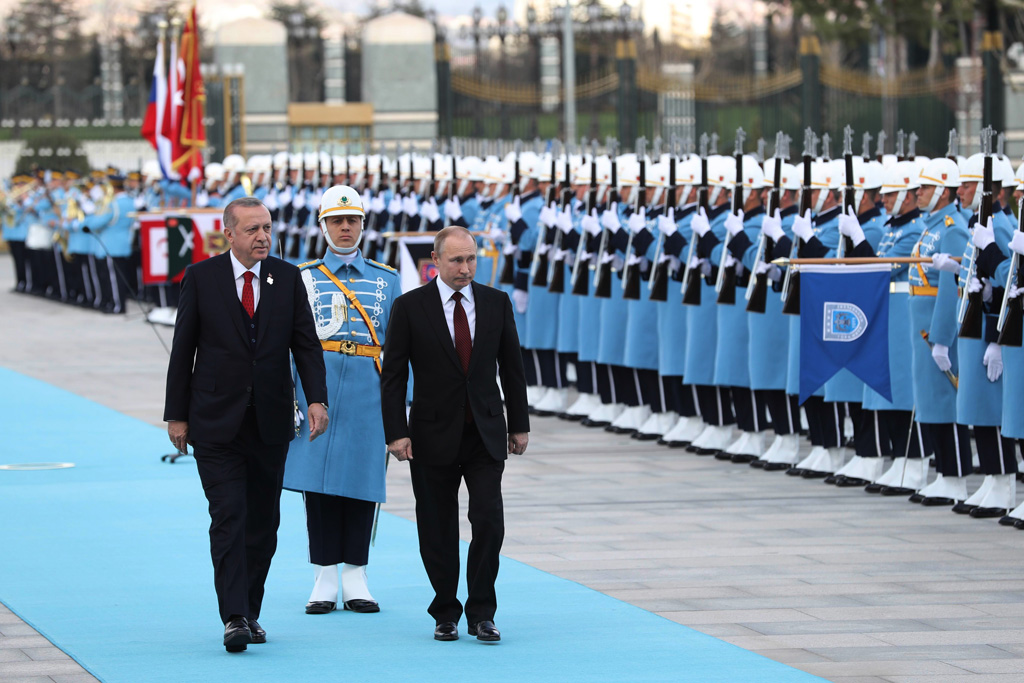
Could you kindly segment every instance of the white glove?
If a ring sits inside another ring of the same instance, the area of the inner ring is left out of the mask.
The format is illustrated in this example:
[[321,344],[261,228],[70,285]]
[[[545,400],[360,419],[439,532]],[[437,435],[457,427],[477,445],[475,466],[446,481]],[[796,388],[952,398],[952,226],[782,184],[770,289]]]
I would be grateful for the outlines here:
[[613,232],[617,231],[622,227],[618,217],[618,206],[617,202],[613,202],[609,208],[605,209],[601,216],[601,226]]
[[779,282],[782,278],[782,270],[777,266],[769,262],[761,261],[756,268],[756,275],[766,274],[772,282]]
[[385,210],[386,206],[385,201],[385,196],[383,192],[381,192],[375,197],[371,200],[370,204],[370,208],[372,212],[377,214],[381,213]]
[[597,236],[601,231],[601,224],[597,216],[597,209],[592,209],[589,215],[584,216],[581,222],[581,228],[588,234],[592,236]]
[[733,268],[737,263],[736,259],[729,253],[727,253],[724,265],[725,269]]
[[1019,231],[1015,231],[1011,240],[1008,244],[1009,248],[1014,252],[1021,255],[1024,255],[1024,232]]
[[526,312],[528,303],[529,295],[526,290],[514,289],[512,293],[512,299],[516,313],[523,314]]
[[557,212],[555,225],[565,234],[567,234],[573,231],[573,222],[570,208],[567,205],[561,212]]
[[402,200],[402,209],[408,217],[415,217],[419,211],[419,207],[416,195],[415,193],[411,193]]
[[743,226],[744,213],[741,208],[738,213],[734,214],[730,212],[725,219],[725,228],[730,238],[733,237],[743,231],[744,225]]
[[710,224],[706,213],[703,207],[700,207],[691,221],[691,228],[693,232],[698,238],[704,236],[710,229]]
[[363,193],[361,199],[363,207],[369,209],[372,201],[372,194],[369,188],[366,188]]
[[938,270],[943,272],[958,273],[960,269],[960,263],[951,259],[951,255],[943,253],[937,253],[932,255],[932,266]]
[[781,212],[777,209],[774,214],[770,216],[766,214],[762,222],[762,232],[770,239],[776,242],[780,240],[785,234],[781,226]]
[[463,214],[458,196],[454,196],[444,202],[444,214],[449,221],[456,221],[462,218]]
[[983,250],[988,246],[994,242],[994,231],[993,222],[990,217],[986,226],[975,225],[972,240],[979,250]]
[[522,213],[520,203],[520,198],[517,194],[505,207],[505,215],[510,224],[515,223],[522,218]]
[[793,233],[804,242],[809,241],[814,234],[810,210],[807,210],[803,216],[797,216],[794,221],[793,226]]
[[430,197],[427,201],[423,202],[420,208],[420,216],[429,223],[433,223],[440,220],[440,212],[438,208],[434,197]]
[[951,369],[952,365],[949,356],[949,350],[947,346],[939,344],[934,344],[932,347],[931,354],[940,371],[945,372]]
[[847,212],[840,214],[838,221],[839,230],[842,235],[850,238],[855,247],[865,240],[865,235],[860,225],[855,209],[852,207],[848,207]]
[[552,201],[552,205],[545,205],[541,208],[538,219],[540,223],[544,225],[548,228],[552,228],[555,226],[557,218],[557,210]]
[[669,207],[667,214],[660,215],[657,220],[657,227],[660,233],[667,238],[671,236],[677,232],[677,227],[674,216],[674,208]]
[[994,382],[998,381],[1003,371],[1003,365],[1001,348],[998,344],[993,342],[988,344],[984,353],[983,360],[983,364],[987,369],[987,377],[990,382]]
[[627,222],[628,228],[633,235],[637,234],[646,228],[646,207],[641,207],[639,211],[631,214]]
[[1015,285],[1011,285],[1009,292],[1009,298],[1011,299],[1016,298],[1024,294],[1024,288],[1019,288]]
[[973,293],[982,292],[984,302],[989,303],[991,302],[993,294],[991,283],[986,279],[984,282],[976,277],[970,279],[968,287],[968,293]]
[[402,199],[399,194],[395,194],[390,201],[387,208],[388,213],[394,216],[399,215],[402,211]]
[[300,191],[295,193],[292,200],[292,204],[293,208],[297,210],[302,209],[306,205],[305,200],[305,191]]

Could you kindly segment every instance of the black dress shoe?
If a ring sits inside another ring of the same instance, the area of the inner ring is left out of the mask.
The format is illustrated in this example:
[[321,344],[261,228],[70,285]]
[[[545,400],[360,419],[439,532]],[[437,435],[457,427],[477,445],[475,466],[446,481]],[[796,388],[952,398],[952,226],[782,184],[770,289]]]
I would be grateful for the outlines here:
[[1015,526],[1016,522],[1020,521],[1020,518],[1017,518],[1006,515],[999,520],[998,524],[1004,526],[1012,527]]
[[790,465],[786,471],[787,476],[802,476],[806,470],[802,468],[799,468],[794,465]]
[[596,428],[608,426],[610,423],[607,421],[603,421],[593,420],[589,418],[584,418],[581,422],[582,425],[588,427]]
[[800,475],[802,478],[809,479],[824,479],[828,477],[830,473],[829,472],[809,470],[803,470]]
[[1020,530],[1024,530],[1024,519],[1018,519],[1013,525],[1016,529]]
[[836,483],[836,487],[862,487],[870,484],[870,481],[863,479],[854,477],[850,477],[843,475],[838,475]]
[[358,613],[375,613],[380,612],[379,604],[375,601],[369,600],[356,599],[352,600],[344,601],[344,609]]
[[251,636],[251,642],[254,644],[263,644],[267,642],[266,631],[261,627],[257,621],[253,619],[248,621],[248,624]]
[[714,454],[714,458],[718,460],[728,461],[732,459],[732,454],[725,451],[719,451]]
[[739,464],[745,464],[754,462],[758,460],[758,458],[756,455],[744,453],[739,453],[737,454],[733,454],[730,459],[731,462]]
[[[692,452],[699,456],[710,456],[715,455],[721,452],[721,449],[706,448],[696,447]],[[694,447],[690,446],[687,450]]]
[[916,492],[915,490],[907,487],[897,487],[883,486],[880,492],[883,496],[893,496],[910,495]]
[[884,485],[877,483],[869,483],[864,488],[865,492],[872,493],[880,493],[883,488],[885,488]]
[[919,492],[916,492],[908,497],[909,502],[916,503],[921,503],[925,497],[924,495]]
[[965,502],[961,502],[952,507],[952,512],[959,514],[971,514],[972,511],[978,507],[972,504],[968,504]]
[[478,640],[486,642],[496,642],[501,640],[500,633],[491,620],[483,620],[474,624],[469,624],[468,629],[468,635],[475,636]]
[[533,410],[533,414],[540,417],[549,417],[555,415],[555,411],[541,410]]
[[434,639],[440,641],[453,641],[458,640],[459,637],[456,622],[441,622],[436,625],[434,632]]
[[305,614],[318,615],[327,614],[335,610],[336,606],[336,602],[326,601],[315,601],[307,603],[305,607]]
[[842,475],[830,474],[824,478],[824,483],[831,485],[836,485],[838,481],[839,477],[844,476]]
[[794,467],[791,464],[779,462],[766,462],[763,466],[764,471],[779,471],[784,470],[788,471]]
[[631,438],[641,441],[655,441],[660,439],[660,436],[657,434],[643,433],[638,431],[638,432],[632,434]]
[[245,651],[249,643],[253,641],[248,622],[247,617],[233,617],[226,623],[225,628],[223,643],[226,650],[233,653]]
[[570,421],[580,421],[585,417],[582,415],[577,415],[566,413],[558,413],[558,418],[563,420]]
[[605,427],[606,431],[617,434],[624,434],[631,435],[638,431],[638,430],[632,428],[615,426],[613,425],[609,425]]
[[953,499],[945,497],[933,496],[926,496],[921,501],[921,505],[926,506],[951,506],[958,502]]
[[992,507],[976,507],[969,513],[972,518],[980,518],[978,519],[992,518],[1005,516],[1008,512],[1008,510],[1004,508]]
[[749,463],[750,467],[761,469],[764,469],[768,462],[760,458],[753,459]]

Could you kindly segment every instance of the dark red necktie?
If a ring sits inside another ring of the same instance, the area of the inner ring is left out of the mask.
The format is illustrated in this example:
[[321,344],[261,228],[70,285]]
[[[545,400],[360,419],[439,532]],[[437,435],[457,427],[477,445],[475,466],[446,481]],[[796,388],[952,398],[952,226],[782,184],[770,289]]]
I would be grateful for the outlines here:
[[[469,328],[467,315],[461,303],[463,296],[462,292],[455,292],[452,296],[455,303],[453,318],[453,322],[456,352],[459,357],[464,373],[468,373],[472,348],[472,339]],[[469,398],[467,390],[465,409],[465,421],[468,423],[473,421]]]
[[462,292],[455,292],[452,296],[455,302],[453,321],[456,352],[460,359],[464,372],[468,373],[469,366],[472,349],[472,339],[468,323],[468,319],[465,311],[461,303],[463,296]]
[[244,283],[242,293],[242,303],[245,310],[251,319],[254,315],[255,311],[254,296],[254,290],[252,284],[254,273],[250,271],[245,271],[243,275],[244,279]]

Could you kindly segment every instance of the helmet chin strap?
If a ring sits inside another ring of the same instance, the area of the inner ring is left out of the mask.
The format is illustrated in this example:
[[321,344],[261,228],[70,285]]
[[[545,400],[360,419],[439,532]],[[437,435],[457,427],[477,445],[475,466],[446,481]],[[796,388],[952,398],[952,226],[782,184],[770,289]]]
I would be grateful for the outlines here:
[[937,204],[942,195],[946,192],[946,188],[943,186],[934,186],[935,189],[929,202],[926,208],[926,213],[931,213],[934,211]]
[[968,209],[976,214],[980,210],[981,202],[982,189],[980,183],[978,183],[975,190],[972,200]]
[[335,252],[344,255],[351,254],[358,250],[363,230],[363,221],[360,222],[360,233],[353,247],[347,248],[338,247],[333,241],[326,227],[326,223],[322,218],[319,222],[321,231],[325,238],[330,249]]

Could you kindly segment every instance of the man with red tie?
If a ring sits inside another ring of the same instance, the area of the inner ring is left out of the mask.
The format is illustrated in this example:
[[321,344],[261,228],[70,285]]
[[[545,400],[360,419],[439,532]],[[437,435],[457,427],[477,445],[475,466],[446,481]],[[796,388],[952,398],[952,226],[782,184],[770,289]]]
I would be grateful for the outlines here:
[[258,622],[266,578],[277,544],[283,471],[289,442],[294,436],[294,400],[289,353],[293,356],[309,405],[310,441],[324,432],[327,426],[327,394],[323,354],[298,267],[268,255],[272,225],[268,209],[257,198],[247,197],[233,201],[224,209],[223,230],[231,251],[189,266],[183,278],[168,369],[164,417],[171,442],[184,454],[191,443],[211,515],[210,540],[220,615],[225,627],[223,646],[230,652],[242,652],[249,643],[266,643],[266,634]]
[[[497,605],[494,587],[504,533],[501,479],[507,454],[524,454],[528,443],[529,421],[525,378],[511,302],[505,292],[474,282],[477,242],[466,228],[451,226],[436,234],[432,258],[438,273],[434,280],[395,299],[384,345],[381,394],[384,425],[389,452],[409,464],[416,504],[420,554],[436,596],[427,611],[435,620],[434,639],[444,641],[458,640],[458,622],[465,611],[469,634],[485,642],[501,640],[493,619]],[[467,562],[468,598],[464,606],[456,596],[459,577],[459,489],[463,478],[467,484],[472,535]],[[414,379],[411,411],[406,418],[405,402],[410,364]]]

